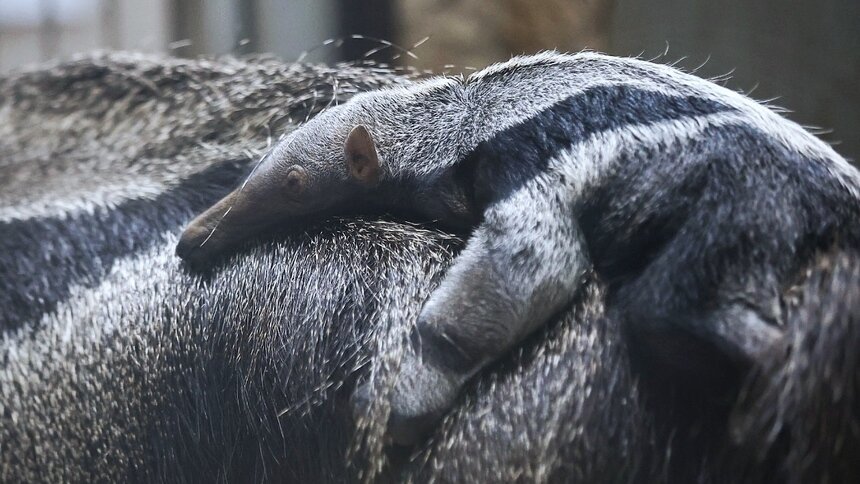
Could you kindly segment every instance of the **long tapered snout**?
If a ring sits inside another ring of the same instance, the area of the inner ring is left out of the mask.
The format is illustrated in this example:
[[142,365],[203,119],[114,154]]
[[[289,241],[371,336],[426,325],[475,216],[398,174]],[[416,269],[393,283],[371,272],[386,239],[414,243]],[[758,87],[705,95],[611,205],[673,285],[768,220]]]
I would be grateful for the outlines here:
[[[344,157],[349,178],[344,180],[340,168],[333,165],[329,170],[315,168],[315,176],[310,177],[307,167],[299,164],[287,165],[273,162],[275,158],[286,160],[290,158],[284,149],[275,148],[273,157],[267,156],[245,183],[192,221],[182,235],[176,249],[178,256],[196,265],[204,262],[233,248],[241,242],[282,221],[322,211],[346,200],[361,186],[364,190],[377,186],[381,174],[380,160],[371,135],[364,125],[357,125],[350,132],[344,145]],[[320,159],[338,160],[338,155],[323,155]]]
[[282,203],[277,203],[278,197],[273,193],[266,193],[274,188],[251,180],[246,187],[236,189],[190,222],[181,236],[176,248],[176,254],[183,259],[196,265],[203,263],[234,248],[242,242],[270,227],[288,215]]

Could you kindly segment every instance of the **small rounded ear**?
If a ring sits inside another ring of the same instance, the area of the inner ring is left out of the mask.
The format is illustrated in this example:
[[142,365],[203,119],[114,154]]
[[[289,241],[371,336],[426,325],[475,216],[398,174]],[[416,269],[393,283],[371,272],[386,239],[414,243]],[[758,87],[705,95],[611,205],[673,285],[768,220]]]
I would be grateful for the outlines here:
[[352,129],[347,138],[344,149],[347,166],[352,177],[359,182],[368,186],[372,186],[377,183],[381,174],[380,162],[374,142],[370,133],[364,125],[357,125]]

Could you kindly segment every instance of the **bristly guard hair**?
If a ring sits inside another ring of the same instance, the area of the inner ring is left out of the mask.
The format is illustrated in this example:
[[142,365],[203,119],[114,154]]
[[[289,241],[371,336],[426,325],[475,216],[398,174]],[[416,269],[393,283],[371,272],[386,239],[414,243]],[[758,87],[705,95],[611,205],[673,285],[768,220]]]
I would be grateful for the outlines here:
[[606,313],[606,281],[588,280],[572,306],[469,387],[436,434],[410,458],[383,446],[386,406],[374,407],[356,430],[347,401],[359,377],[391,385],[421,304],[438,283],[462,242],[435,229],[379,219],[335,220],[264,241],[204,274],[188,272],[172,254],[179,232],[192,216],[237,186],[274,139],[329,103],[335,79],[343,101],[356,92],[412,82],[380,69],[285,64],[272,59],[185,60],[114,53],[86,57],[0,78],[0,389],[0,482],[218,482],[227,481],[354,482],[360,480],[452,481],[701,482],[851,480],[858,473],[857,401],[858,293],[860,257],[823,253],[784,295],[788,348],[746,386],[744,404],[729,418],[732,399],[717,400],[641,370],[647,363],[632,351],[620,322]]

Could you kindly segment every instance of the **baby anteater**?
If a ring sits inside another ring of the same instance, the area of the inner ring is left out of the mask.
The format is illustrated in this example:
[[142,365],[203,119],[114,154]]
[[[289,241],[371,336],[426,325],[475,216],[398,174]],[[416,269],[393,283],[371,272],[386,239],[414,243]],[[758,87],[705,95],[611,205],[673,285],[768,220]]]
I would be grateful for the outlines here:
[[[180,256],[198,263],[265,229],[303,216],[371,206],[408,211],[441,223],[473,229],[466,246],[421,311],[412,340],[414,351],[408,354],[391,397],[391,435],[401,443],[413,440],[449,408],[465,381],[542,325],[572,300],[586,271],[593,270],[610,283],[612,305],[641,339],[678,366],[693,366],[704,348],[740,366],[749,365],[779,337],[781,317],[778,295],[793,273],[817,248],[837,242],[857,247],[860,229],[860,174],[832,149],[795,124],[742,95],[666,66],[590,53],[571,55],[544,53],[491,66],[466,78],[434,78],[417,84],[362,94],[317,116],[274,147],[247,183],[191,222],[176,249]],[[362,405],[364,392],[360,387],[355,400]]]

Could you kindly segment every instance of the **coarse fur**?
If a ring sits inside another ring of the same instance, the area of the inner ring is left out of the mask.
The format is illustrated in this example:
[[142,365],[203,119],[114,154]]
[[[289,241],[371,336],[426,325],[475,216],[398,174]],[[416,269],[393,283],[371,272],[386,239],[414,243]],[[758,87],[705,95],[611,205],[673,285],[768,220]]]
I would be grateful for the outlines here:
[[771,354],[761,373],[744,387],[744,403],[730,416],[734,395],[685,385],[650,367],[648,355],[638,355],[605,301],[605,284],[589,276],[570,307],[471,385],[434,435],[419,448],[406,451],[382,447],[388,404],[378,397],[356,428],[348,402],[357,378],[371,379],[374,392],[390,391],[422,305],[462,246],[458,238],[436,230],[377,218],[331,221],[277,234],[204,273],[187,271],[171,253],[182,227],[194,214],[240,184],[268,144],[269,131],[289,130],[337,97],[408,80],[379,69],[290,65],[271,59],[185,60],[123,54],[91,56],[0,79],[0,207],[5,217],[0,225],[0,482],[329,482],[382,481],[561,482],[852,482],[858,476],[857,347],[860,342],[860,258],[826,253],[797,278],[800,285],[785,293],[787,353]]
[[[365,93],[320,115],[276,145],[248,182],[192,222],[177,247],[177,253],[197,264],[258,233],[258,229],[291,222],[309,214],[375,207],[385,210],[406,210],[447,226],[474,228],[463,251],[423,307],[412,341],[415,350],[402,367],[399,385],[391,395],[391,436],[398,442],[411,443],[452,405],[465,382],[569,305],[589,270],[608,282],[613,308],[640,340],[666,362],[695,375],[747,371],[778,343],[785,323],[779,296],[816,252],[836,244],[851,251],[860,248],[860,173],[827,145],[788,120],[740,94],[664,65],[591,53],[568,55],[549,52],[496,64],[465,79],[438,77],[412,85]],[[367,386],[355,395],[357,407],[370,405]]]

